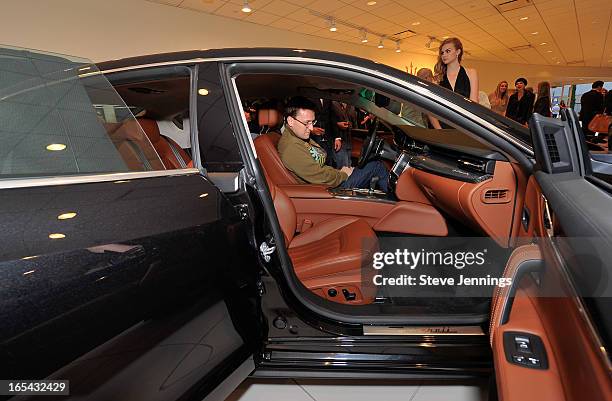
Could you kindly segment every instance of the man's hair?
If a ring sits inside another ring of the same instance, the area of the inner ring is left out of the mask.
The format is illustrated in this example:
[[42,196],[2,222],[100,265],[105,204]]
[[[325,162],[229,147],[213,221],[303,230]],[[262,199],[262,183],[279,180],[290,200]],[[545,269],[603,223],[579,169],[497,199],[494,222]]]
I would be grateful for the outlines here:
[[296,96],[291,98],[286,102],[285,109],[285,119],[290,116],[294,118],[297,116],[298,110],[302,109],[306,110],[310,110],[315,112],[317,108],[315,104],[310,100],[302,96]]
[[521,77],[521,78],[516,79],[515,81],[515,85],[519,82],[523,82],[524,86],[526,86],[528,82],[527,81],[526,79]]
[[604,86],[604,82],[600,80],[596,80],[592,85],[592,89],[598,88],[602,88]]

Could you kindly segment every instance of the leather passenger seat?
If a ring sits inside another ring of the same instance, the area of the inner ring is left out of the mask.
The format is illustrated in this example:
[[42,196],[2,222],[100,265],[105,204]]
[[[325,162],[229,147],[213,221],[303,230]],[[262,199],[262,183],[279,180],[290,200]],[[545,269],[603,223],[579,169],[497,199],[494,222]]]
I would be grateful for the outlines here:
[[[277,151],[277,145],[281,136],[278,132],[267,132],[255,138],[254,143],[258,157],[263,166],[264,170],[273,183],[277,185],[297,184],[299,183],[295,176],[285,167]],[[268,126],[277,126],[281,118],[279,112],[274,109],[260,109],[258,113],[258,120],[261,127]]]
[[139,118],[137,119],[145,133],[159,155],[166,169],[178,169],[185,168],[192,166],[190,157],[177,143],[170,138],[161,135],[157,124],[154,120],[143,118]]
[[376,289],[372,282],[372,256],[378,249],[377,237],[365,220],[355,217],[345,216],[335,217],[317,224],[306,231],[296,235],[296,211],[289,197],[278,187],[268,179],[269,186],[277,215],[281,226],[296,275],[307,288],[322,297],[339,303],[356,304],[367,304],[372,302],[376,294]]

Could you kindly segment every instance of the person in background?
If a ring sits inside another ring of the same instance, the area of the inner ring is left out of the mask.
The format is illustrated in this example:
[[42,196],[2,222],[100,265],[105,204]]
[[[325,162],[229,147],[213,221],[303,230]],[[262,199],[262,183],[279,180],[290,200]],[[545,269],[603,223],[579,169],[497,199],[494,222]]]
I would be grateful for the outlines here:
[[358,119],[355,107],[342,102],[333,101],[332,106],[333,114],[332,119],[335,125],[334,127],[336,134],[334,137],[333,155],[337,169],[346,166],[351,167],[352,136],[351,132],[358,124]]
[[501,115],[505,115],[506,110],[509,97],[508,88],[508,82],[504,80],[504,81],[499,82],[496,89],[493,93],[489,94],[489,101],[491,105],[491,109],[497,113]]
[[491,105],[487,94],[483,91],[479,91],[479,104],[486,107],[490,109],[491,107]]
[[[440,126],[440,121],[432,115],[428,114],[422,114],[423,118],[423,123],[425,127],[429,126],[435,129],[442,129],[442,126]],[[428,82],[434,82],[433,74],[432,70],[428,68],[420,68],[417,72],[417,77],[418,77]]]
[[588,129],[588,125],[596,114],[603,113],[604,107],[604,98],[602,94],[604,82],[599,80],[592,83],[592,89],[581,96],[581,109],[579,115],[579,119],[582,124],[582,129],[587,140],[593,140],[596,134]]
[[612,115],[612,90],[609,90],[606,95],[605,97],[604,108],[606,112],[608,115]]
[[[334,126],[333,119],[332,101],[327,99],[318,99],[316,100],[312,100],[317,107],[318,123],[311,129],[311,138],[325,150],[329,155],[333,155],[334,145],[334,140],[337,136],[337,130]],[[326,165],[333,167],[336,167],[335,158],[329,156],[326,160]]]
[[506,111],[506,117],[510,118],[525,126],[532,113],[535,95],[525,90],[527,83],[527,79],[520,77],[515,82],[516,92],[510,96]]
[[434,79],[439,85],[457,93],[477,103],[479,98],[478,76],[476,70],[472,68],[465,69],[461,64],[463,53],[463,46],[461,42],[458,38],[448,38],[442,42],[439,48],[438,60],[434,68]]
[[553,118],[557,118],[560,112],[561,107],[560,106],[558,103],[555,103],[551,108]]
[[538,113],[543,116],[547,117],[551,117],[551,112],[550,89],[550,83],[546,81],[538,82],[537,100],[534,106],[534,113]]

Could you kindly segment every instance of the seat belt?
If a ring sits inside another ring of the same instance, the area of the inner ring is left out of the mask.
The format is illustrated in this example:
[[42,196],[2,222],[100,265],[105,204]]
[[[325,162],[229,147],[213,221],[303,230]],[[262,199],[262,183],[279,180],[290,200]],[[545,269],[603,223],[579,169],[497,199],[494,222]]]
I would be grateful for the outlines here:
[[167,140],[165,136],[164,138],[169,145],[172,152],[179,164],[181,169],[183,169],[187,168],[187,165],[185,161],[180,154],[178,148],[177,150],[176,145],[173,141]]

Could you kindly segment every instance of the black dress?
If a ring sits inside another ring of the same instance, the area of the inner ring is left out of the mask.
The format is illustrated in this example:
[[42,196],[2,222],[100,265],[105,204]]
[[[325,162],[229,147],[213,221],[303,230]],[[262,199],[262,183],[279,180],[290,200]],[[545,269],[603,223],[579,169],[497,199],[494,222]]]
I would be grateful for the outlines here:
[[536,96],[527,91],[524,91],[522,98],[519,101],[518,96],[518,92],[515,92],[509,99],[506,112],[506,117],[514,120],[521,124],[525,124],[529,119],[533,112],[533,108],[535,97]]
[[463,66],[461,66],[456,80],[454,90],[451,85],[445,72],[443,79],[440,84],[440,86],[444,87],[469,99],[471,91],[471,87],[469,78]]
[[550,99],[547,95],[537,99],[534,106],[534,113],[538,113],[543,116],[547,117],[551,117],[550,103]]

